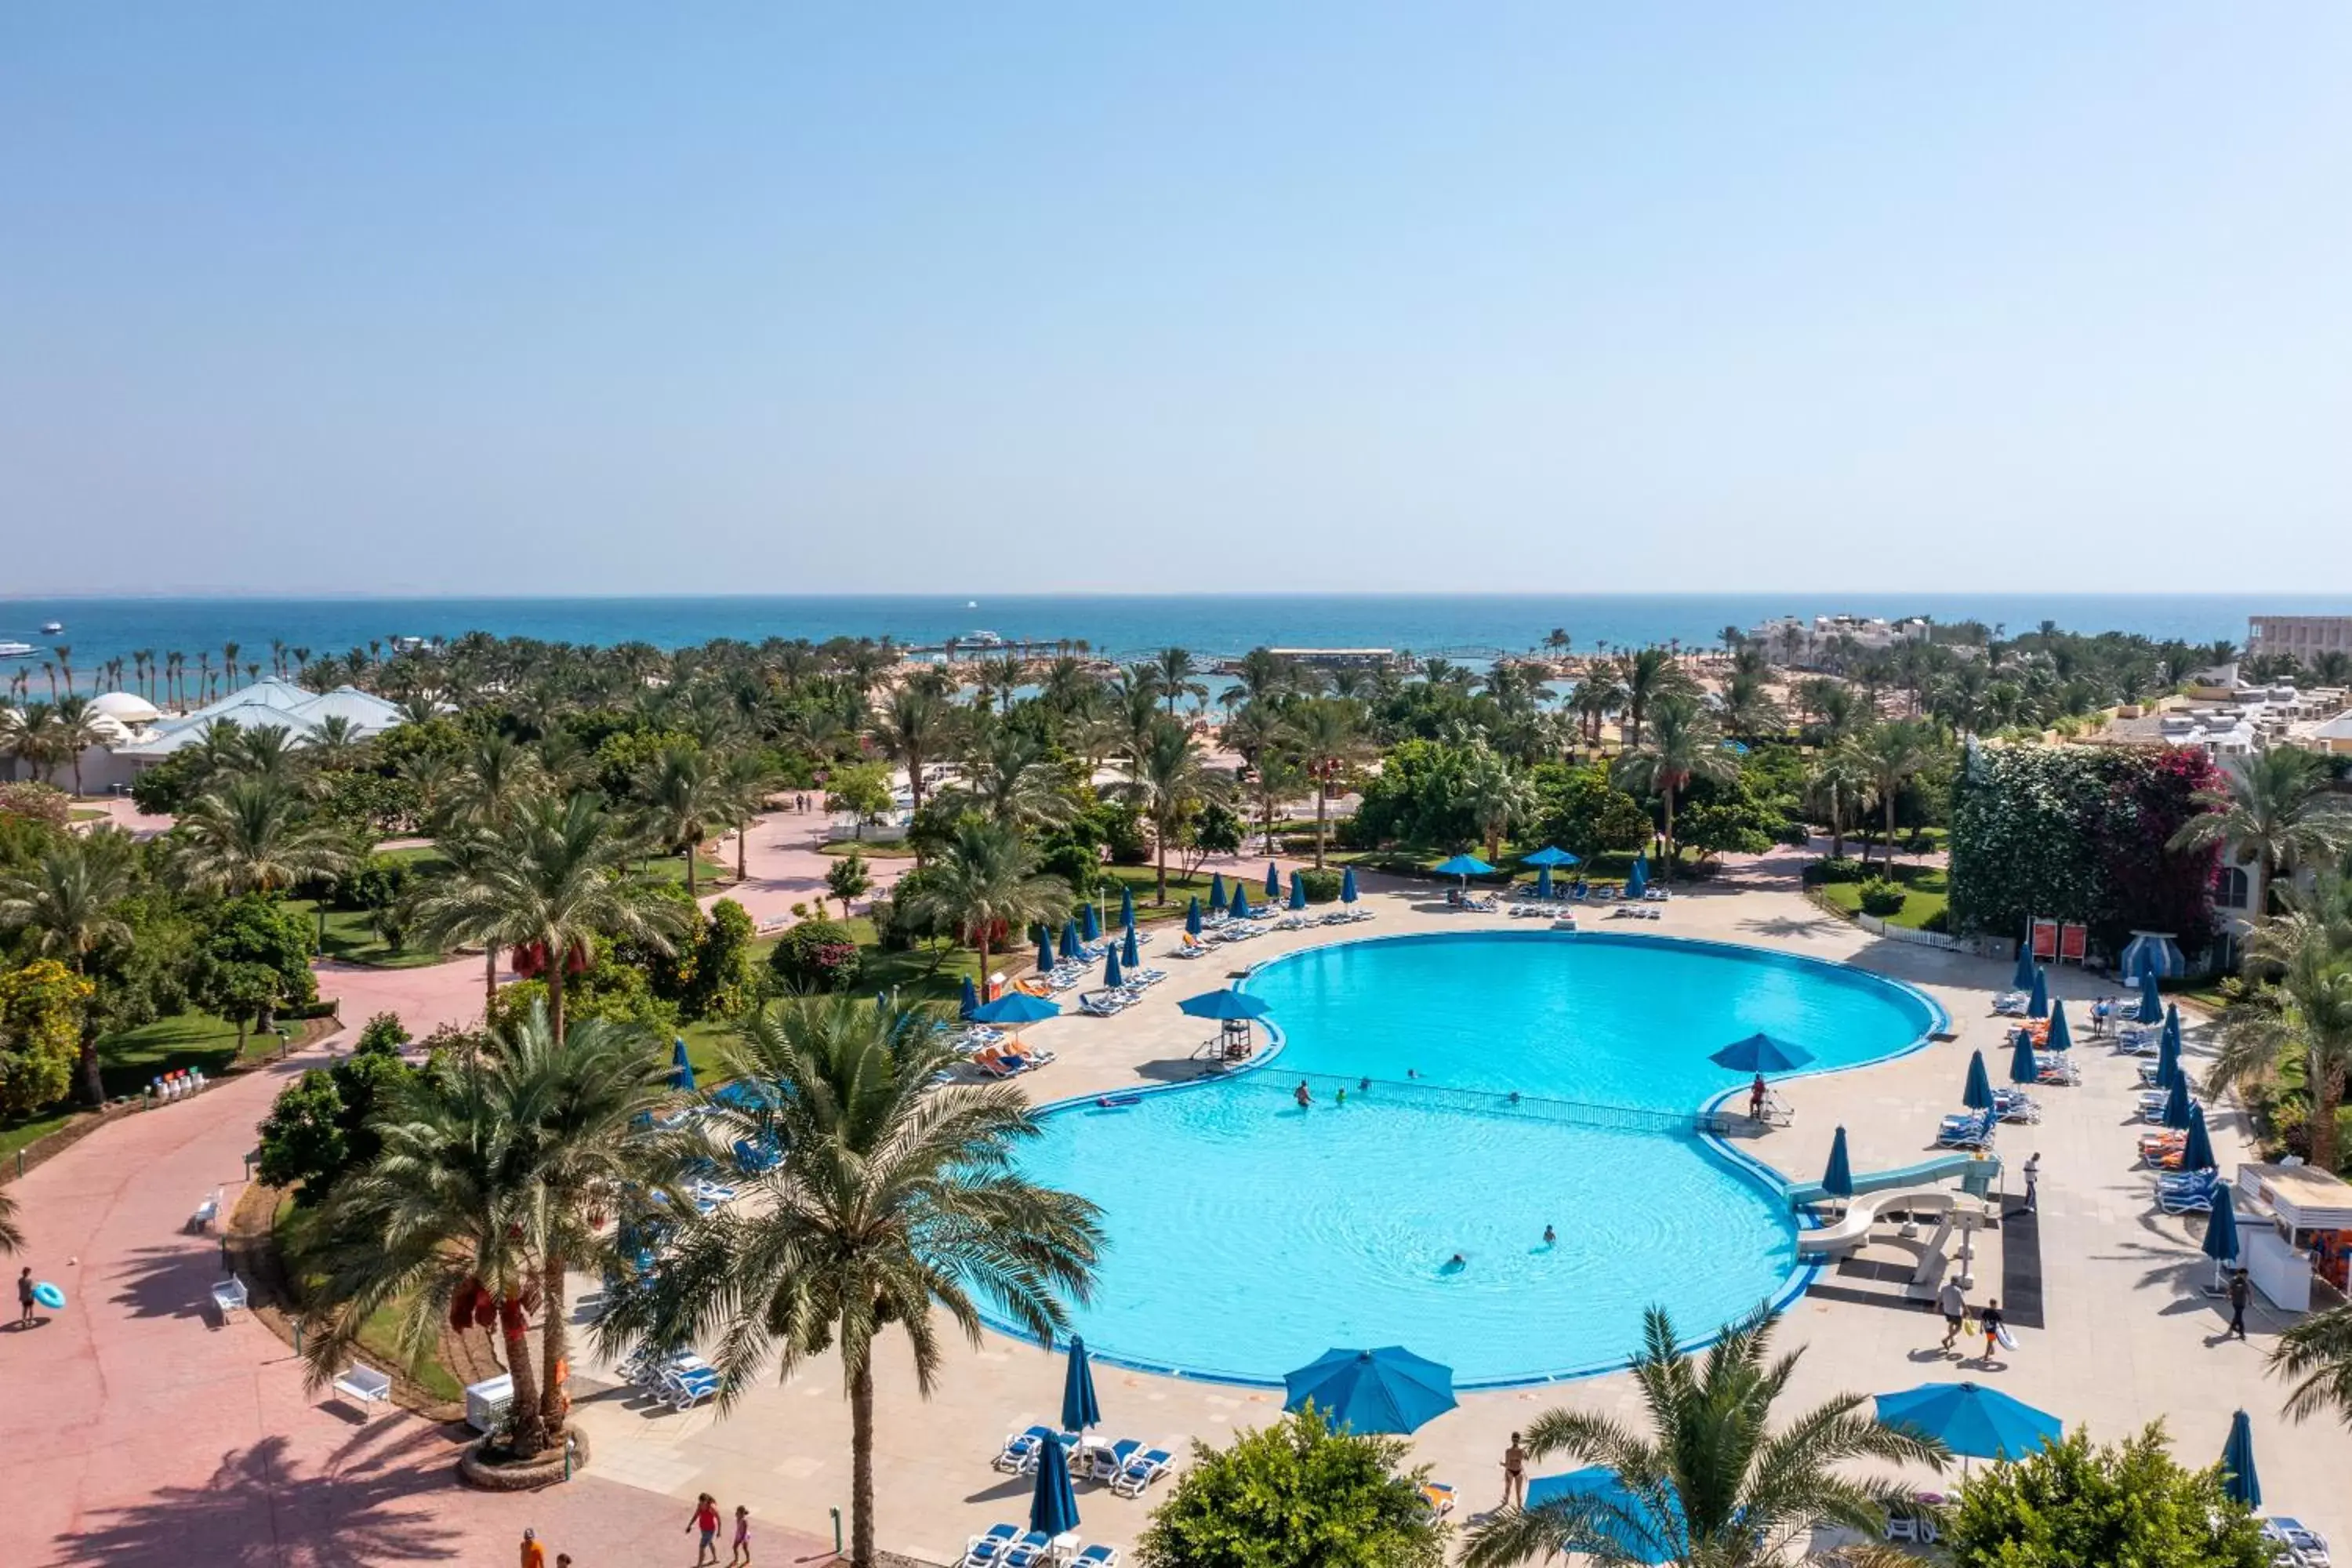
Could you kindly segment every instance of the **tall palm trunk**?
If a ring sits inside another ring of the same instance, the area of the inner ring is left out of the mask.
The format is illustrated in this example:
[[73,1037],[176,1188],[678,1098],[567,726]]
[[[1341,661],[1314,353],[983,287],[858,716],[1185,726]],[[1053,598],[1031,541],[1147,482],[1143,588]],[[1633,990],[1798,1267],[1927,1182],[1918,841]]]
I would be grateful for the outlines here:
[[1896,798],[1900,786],[1899,782],[1885,791],[1884,810],[1885,837],[1885,859],[1887,874],[1891,879],[1893,873],[1896,806]]
[[568,1352],[564,1263],[559,1257],[547,1257],[541,1268],[541,1288],[544,1313],[541,1346],[541,1405],[547,1440],[551,1444],[562,1441],[567,1417],[568,1401],[564,1393],[569,1370],[563,1366]]
[[555,1043],[560,1048],[564,1041],[566,971],[569,954],[567,951],[559,956],[551,952],[548,962],[547,981],[550,1030]]
[[748,880],[747,856],[749,832],[752,818],[747,818],[738,826],[738,851],[737,872],[739,884]]
[[1327,843],[1328,787],[1327,781],[1318,778],[1317,800],[1317,838],[1315,866],[1318,870],[1326,869],[1326,847]]
[[500,1306],[500,1331],[505,1342],[507,1369],[512,1380],[513,1449],[520,1457],[530,1458],[546,1449],[548,1438],[537,1374],[530,1352],[527,1316],[519,1301],[509,1301]]
[[1156,863],[1156,887],[1155,902],[1163,907],[1168,902],[1167,885],[1167,842],[1170,826],[1164,822],[1158,825],[1155,834]]
[[2337,1169],[2338,1158],[2337,1112],[2346,1089],[2344,1075],[2339,1071],[2313,1074],[2309,1089],[2312,1102],[2310,1164],[2316,1170],[2332,1173]]
[[697,862],[698,847],[696,836],[689,834],[684,852],[686,889],[690,902],[697,897]]
[[495,1007],[497,993],[497,957],[499,950],[497,943],[485,943],[485,1020],[490,1017]]
[[1668,781],[1662,788],[1665,863],[1662,870],[1662,879],[1671,880],[1675,868],[1678,863],[1678,850],[1675,831],[1675,785]]
[[874,1393],[869,1344],[856,1359],[851,1381],[852,1450],[851,1568],[870,1568],[875,1552],[873,1534],[874,1487],[873,1482]]

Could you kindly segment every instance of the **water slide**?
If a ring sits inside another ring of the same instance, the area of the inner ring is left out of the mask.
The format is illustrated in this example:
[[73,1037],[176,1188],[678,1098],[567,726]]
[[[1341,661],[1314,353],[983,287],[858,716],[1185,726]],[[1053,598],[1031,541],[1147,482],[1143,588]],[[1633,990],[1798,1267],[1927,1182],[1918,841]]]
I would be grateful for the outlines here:
[[1903,1214],[1909,1217],[1937,1216],[1948,1228],[1949,1217],[1958,1205],[1975,1205],[1975,1199],[1944,1189],[1912,1189],[1855,1197],[1837,1221],[1826,1226],[1801,1231],[1796,1238],[1800,1255],[1837,1252],[1863,1245],[1881,1215]]
[[[2001,1168],[1998,1156],[1978,1157],[1966,1152],[1939,1156],[1910,1166],[1856,1175],[1853,1180],[1854,1197],[1902,1188],[1958,1179],[1964,1192],[1982,1197],[1991,1187]],[[1787,1185],[1785,1193],[1792,1207],[1802,1207],[1828,1201],[1830,1196],[1818,1182]]]

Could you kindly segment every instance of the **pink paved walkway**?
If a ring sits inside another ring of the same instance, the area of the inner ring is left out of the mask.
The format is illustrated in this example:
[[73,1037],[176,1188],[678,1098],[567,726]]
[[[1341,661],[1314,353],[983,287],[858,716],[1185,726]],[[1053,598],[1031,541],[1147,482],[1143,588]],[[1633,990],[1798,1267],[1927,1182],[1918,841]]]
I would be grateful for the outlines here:
[[[217,1186],[233,1206],[256,1122],[288,1076],[320,1059],[316,1050],[284,1065],[226,1081],[194,1101],[128,1118],[89,1137],[15,1184],[28,1237],[23,1262],[68,1290],[69,1305],[29,1329],[0,1331],[0,1453],[6,1454],[6,1507],[0,1510],[0,1564],[129,1568],[363,1568],[405,1563],[510,1564],[524,1524],[584,1568],[693,1563],[683,1514],[668,1499],[592,1478],[519,1498],[474,1493],[452,1480],[453,1435],[403,1414],[362,1424],[340,1405],[303,1393],[299,1369],[284,1345],[250,1320],[216,1325],[207,1298],[219,1269],[216,1242],[183,1229],[191,1207]],[[784,1521],[761,1520],[758,1541],[765,1564],[828,1556],[813,1538],[787,1534]]]
[[[746,858],[747,879],[701,899],[706,909],[721,898],[735,900],[761,926],[790,921],[793,902],[814,905],[823,899],[829,911],[838,913],[824,880],[835,858],[822,853],[820,847],[832,837],[830,816],[814,809],[808,813],[773,812],[753,819]],[[866,900],[891,887],[912,865],[911,858],[867,857],[867,864],[874,886],[855,906],[861,911]],[[736,862],[735,834],[726,834],[716,857],[731,870]]]

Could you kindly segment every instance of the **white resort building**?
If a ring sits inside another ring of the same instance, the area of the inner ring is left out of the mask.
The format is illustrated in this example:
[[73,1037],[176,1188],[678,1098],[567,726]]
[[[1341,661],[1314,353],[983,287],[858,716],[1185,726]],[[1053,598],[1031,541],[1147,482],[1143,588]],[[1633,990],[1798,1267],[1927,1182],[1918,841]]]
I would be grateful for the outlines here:
[[[247,730],[273,726],[285,729],[295,745],[308,742],[329,717],[348,720],[352,738],[363,740],[386,732],[404,721],[401,709],[385,700],[346,685],[321,694],[278,679],[261,679],[184,714],[166,714],[137,694],[118,689],[90,700],[95,726],[105,738],[82,754],[79,775],[86,795],[125,789],[140,773],[201,739],[213,723],[227,721]],[[32,776],[29,764],[15,759],[0,764],[23,776]]]

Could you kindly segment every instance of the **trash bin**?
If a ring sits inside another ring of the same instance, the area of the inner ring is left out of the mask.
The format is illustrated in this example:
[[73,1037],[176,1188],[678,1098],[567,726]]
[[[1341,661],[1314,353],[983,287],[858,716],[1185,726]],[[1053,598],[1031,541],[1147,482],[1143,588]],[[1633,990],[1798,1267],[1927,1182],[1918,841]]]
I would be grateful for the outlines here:
[[487,1436],[499,1425],[512,1401],[513,1392],[511,1374],[503,1375],[469,1385],[465,1390],[467,1424]]

